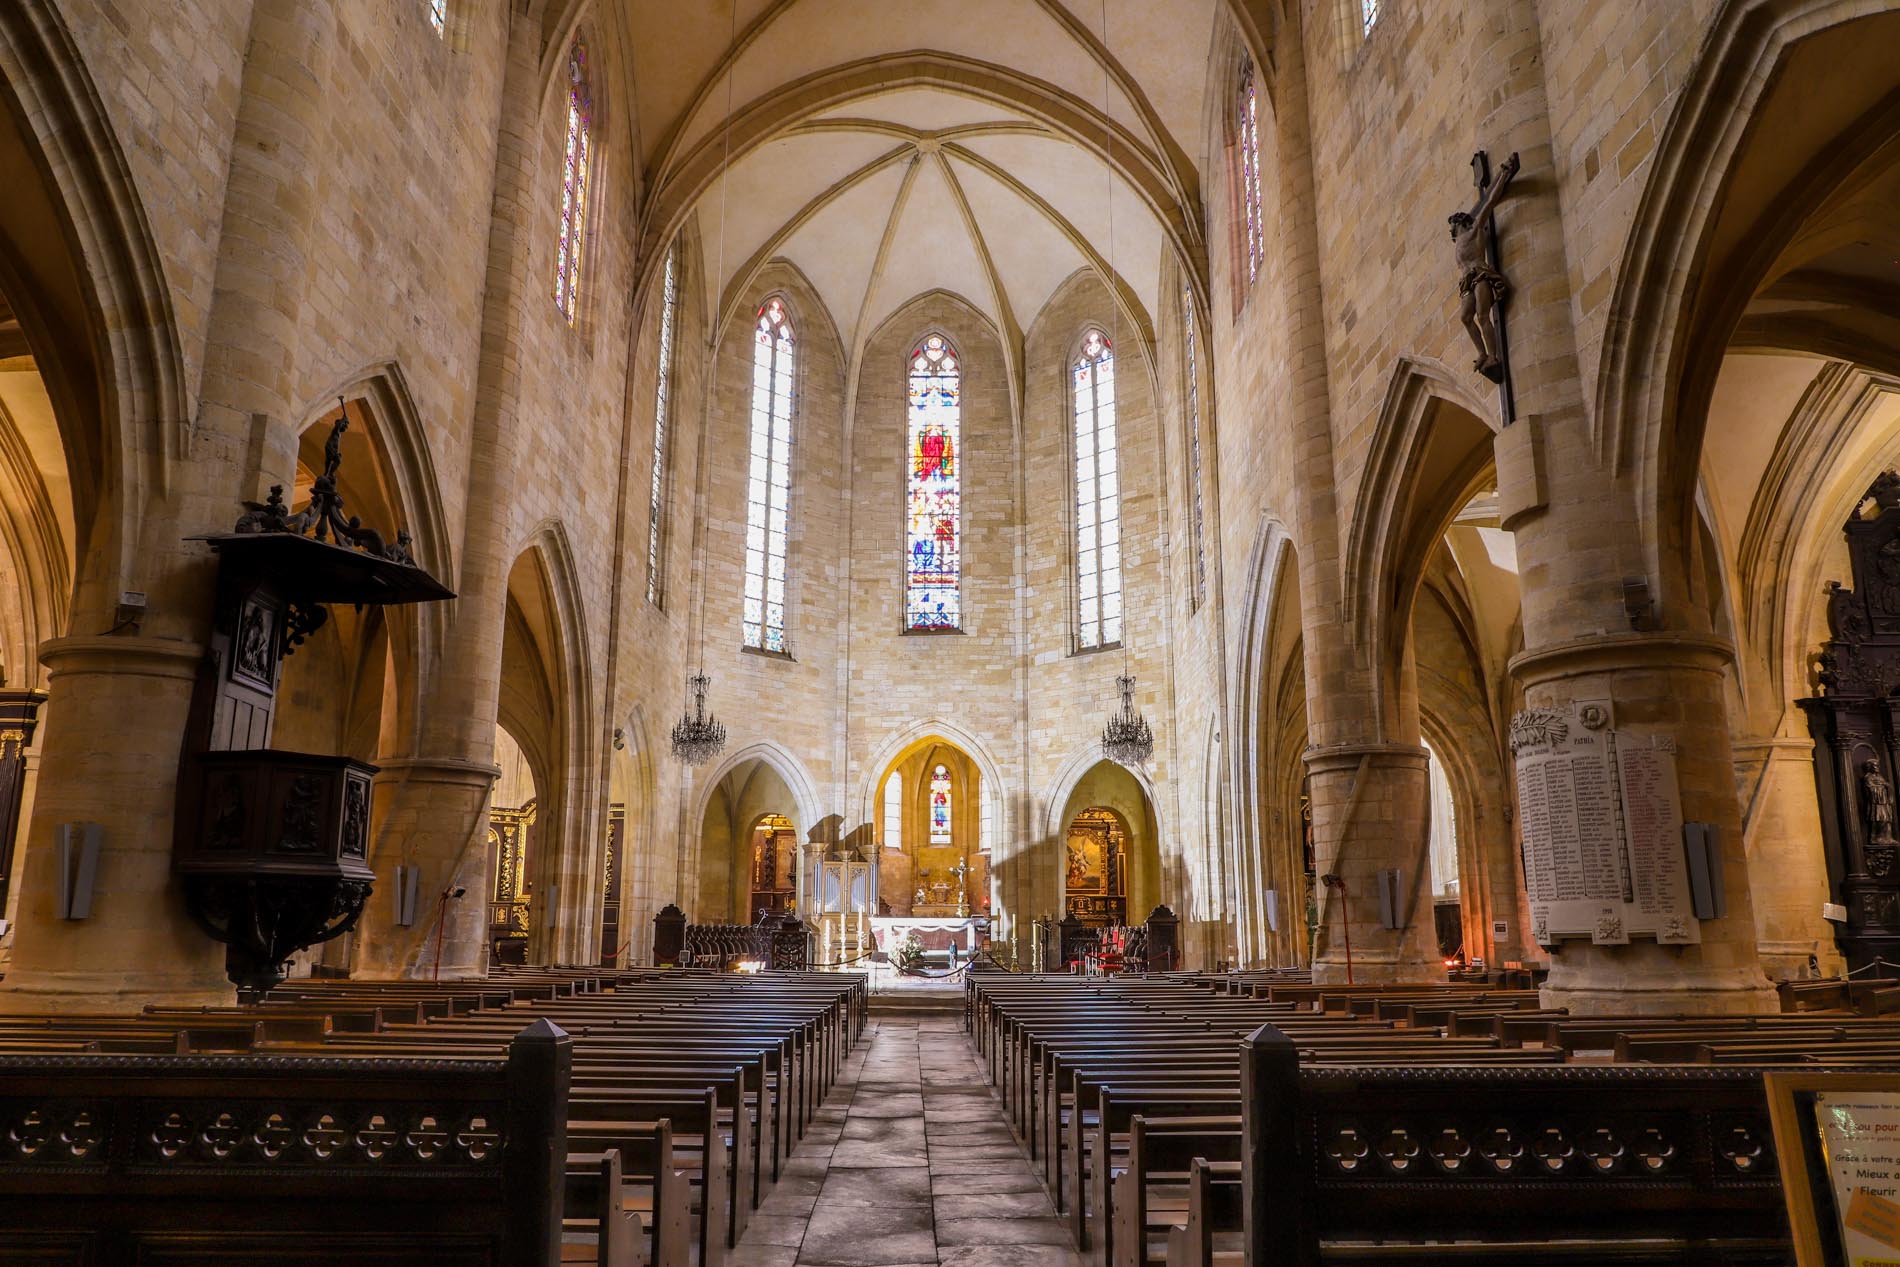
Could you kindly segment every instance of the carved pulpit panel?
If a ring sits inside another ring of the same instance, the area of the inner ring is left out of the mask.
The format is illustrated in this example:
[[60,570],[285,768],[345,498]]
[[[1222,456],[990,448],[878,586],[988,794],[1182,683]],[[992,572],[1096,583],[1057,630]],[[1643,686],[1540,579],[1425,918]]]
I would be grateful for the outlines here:
[[1845,908],[1845,921],[1836,924],[1837,938],[1851,968],[1880,957],[1900,962],[1900,843],[1895,836],[1895,777],[1900,765],[1900,476],[1889,470],[1877,477],[1844,527],[1853,581],[1851,589],[1831,580],[1827,601],[1829,635],[1816,660],[1819,696],[1800,700],[1814,738],[1817,791],[1832,900]]

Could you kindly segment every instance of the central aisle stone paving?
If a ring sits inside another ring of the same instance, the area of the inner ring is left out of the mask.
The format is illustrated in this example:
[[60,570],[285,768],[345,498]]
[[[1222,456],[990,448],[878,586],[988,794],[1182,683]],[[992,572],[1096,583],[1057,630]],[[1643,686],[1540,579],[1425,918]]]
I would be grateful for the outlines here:
[[786,1174],[762,1206],[730,1262],[735,1267],[1083,1267],[988,1086],[958,1017],[876,1017],[847,1064],[843,1077],[791,1159]]

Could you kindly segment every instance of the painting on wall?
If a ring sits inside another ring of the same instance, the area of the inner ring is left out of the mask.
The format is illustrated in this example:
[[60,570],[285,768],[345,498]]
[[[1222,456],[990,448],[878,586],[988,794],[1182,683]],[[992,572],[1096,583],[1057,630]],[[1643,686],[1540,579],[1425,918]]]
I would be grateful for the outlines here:
[[1111,871],[1119,843],[1119,825],[1107,811],[1087,810],[1071,823],[1067,838],[1067,871],[1065,887],[1070,894],[1106,894],[1118,887],[1112,883]]

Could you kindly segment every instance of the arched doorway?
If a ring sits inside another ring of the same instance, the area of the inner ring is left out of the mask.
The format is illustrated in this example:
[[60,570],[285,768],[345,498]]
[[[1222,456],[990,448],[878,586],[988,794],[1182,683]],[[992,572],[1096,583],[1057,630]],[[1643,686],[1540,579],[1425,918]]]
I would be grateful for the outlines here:
[[989,806],[991,797],[976,761],[958,746],[934,737],[914,743],[887,766],[878,782],[878,915],[927,918],[988,914],[992,907],[990,858],[996,832]]
[[1159,850],[1157,819],[1146,788],[1132,771],[1103,759],[1085,771],[1070,790],[1058,815],[1061,831],[1051,856],[1057,917],[1073,914],[1091,927],[1141,923],[1163,899],[1163,876]]
[[690,907],[699,923],[751,923],[758,917],[760,903],[768,903],[774,912],[792,909],[795,896],[800,839],[805,829],[799,818],[799,800],[791,785],[773,762],[757,757],[737,761],[717,780],[707,800],[700,827],[697,899]]

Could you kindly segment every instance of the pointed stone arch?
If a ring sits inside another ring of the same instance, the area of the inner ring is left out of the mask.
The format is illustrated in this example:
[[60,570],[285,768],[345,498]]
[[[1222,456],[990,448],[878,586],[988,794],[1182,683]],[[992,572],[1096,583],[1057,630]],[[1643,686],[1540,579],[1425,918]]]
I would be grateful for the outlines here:
[[160,251],[123,149],[81,53],[55,0],[16,0],[0,7],[0,148],[39,178],[15,181],[0,215],[0,241],[13,216],[36,218],[31,235],[54,233],[72,264],[66,278],[52,275],[60,251],[36,252],[32,260],[0,254],[0,282],[13,297],[59,417],[75,503],[75,557],[104,560],[100,588],[115,591],[137,575],[138,524],[147,500],[168,490],[176,465],[185,456],[191,412],[188,377]]
[[1398,703],[1392,690],[1407,641],[1408,614],[1430,554],[1477,481],[1495,462],[1489,411],[1444,364],[1429,358],[1402,356],[1390,377],[1359,485],[1352,495],[1353,515],[1342,565],[1348,631],[1365,658],[1381,724],[1389,735],[1397,719]]

